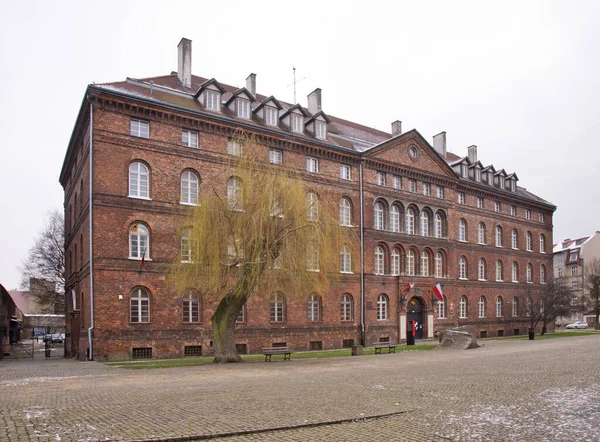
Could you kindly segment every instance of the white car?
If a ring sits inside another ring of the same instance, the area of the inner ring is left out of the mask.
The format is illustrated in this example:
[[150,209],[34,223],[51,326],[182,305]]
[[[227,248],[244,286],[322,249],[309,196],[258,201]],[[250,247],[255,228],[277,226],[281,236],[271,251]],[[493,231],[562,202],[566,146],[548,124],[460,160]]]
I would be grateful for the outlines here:
[[53,333],[51,334],[46,334],[44,337],[44,342],[59,343],[63,343],[63,342],[65,338],[65,333]]
[[567,325],[566,328],[569,329],[584,329],[588,328],[588,324],[584,321],[578,321]]

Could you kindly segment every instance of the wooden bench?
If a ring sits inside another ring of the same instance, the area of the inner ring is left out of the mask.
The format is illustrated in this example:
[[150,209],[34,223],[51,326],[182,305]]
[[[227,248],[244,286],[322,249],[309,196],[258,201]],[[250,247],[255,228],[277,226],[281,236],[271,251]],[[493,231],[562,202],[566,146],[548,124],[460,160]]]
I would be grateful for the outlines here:
[[272,355],[284,354],[284,360],[291,360],[291,355],[292,351],[287,347],[268,347],[262,349],[263,354],[265,357],[265,362],[269,361],[270,363]]
[[382,349],[386,348],[388,349],[388,353],[394,352],[395,354],[396,350],[396,345],[398,344],[384,343],[376,343],[374,346],[375,350],[375,354],[381,354]]

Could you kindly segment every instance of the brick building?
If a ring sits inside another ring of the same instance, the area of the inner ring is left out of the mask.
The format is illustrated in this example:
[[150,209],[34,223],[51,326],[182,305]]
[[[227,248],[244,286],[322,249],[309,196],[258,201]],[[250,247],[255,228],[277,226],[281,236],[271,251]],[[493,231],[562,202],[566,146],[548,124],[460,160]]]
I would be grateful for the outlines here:
[[[230,155],[238,154],[239,147],[230,139],[238,131],[254,135],[265,147],[258,159],[299,170],[309,189],[308,198],[334,198],[340,204],[340,222],[356,229],[361,239],[362,256],[340,257],[343,279],[322,299],[313,299],[302,293],[275,293],[251,298],[240,316],[236,332],[240,352],[258,352],[261,347],[285,343],[296,350],[343,347],[363,342],[368,345],[381,341],[400,342],[406,338],[407,320],[417,321],[417,338],[433,337],[435,331],[454,325],[470,325],[477,334],[491,336],[522,334],[527,329],[522,292],[552,276],[552,215],[556,207],[517,185],[517,175],[478,161],[476,145],[462,158],[446,150],[446,133],[436,135],[431,146],[416,129],[404,133],[398,120],[388,133],[326,114],[319,88],[309,95],[307,108],[256,93],[256,76],[251,73],[242,89],[191,74],[191,41],[183,39],[178,46],[178,71],[164,76],[88,86],[67,151],[59,180],[65,189],[66,269],[68,348],[73,357],[84,358],[91,349],[94,358],[170,357],[211,352],[210,317],[215,305],[170,289],[166,278],[168,265],[180,251],[180,225],[189,205],[197,202],[199,182],[208,180],[221,184],[224,196],[238,184],[224,172]],[[444,300],[437,303],[431,289],[440,283]]]

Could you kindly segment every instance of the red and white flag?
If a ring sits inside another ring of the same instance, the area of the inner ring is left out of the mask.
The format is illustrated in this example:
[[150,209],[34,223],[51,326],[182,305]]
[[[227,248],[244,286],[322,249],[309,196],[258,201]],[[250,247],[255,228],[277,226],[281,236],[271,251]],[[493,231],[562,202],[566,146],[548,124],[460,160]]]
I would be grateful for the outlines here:
[[439,301],[443,301],[443,295],[441,285],[438,283],[437,285],[433,287],[433,291]]
[[414,286],[414,283],[409,283],[404,292],[407,294],[412,290],[413,290]]

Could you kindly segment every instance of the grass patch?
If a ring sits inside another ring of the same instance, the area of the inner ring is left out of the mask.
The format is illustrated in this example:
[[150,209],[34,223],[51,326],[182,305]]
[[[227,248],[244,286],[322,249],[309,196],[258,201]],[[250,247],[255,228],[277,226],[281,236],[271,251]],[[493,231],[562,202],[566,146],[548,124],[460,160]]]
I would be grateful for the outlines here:
[[[550,333],[547,333],[543,335],[537,334],[535,336],[535,340],[539,340],[560,338],[564,338],[580,336],[588,336],[600,334],[600,331],[592,330],[572,330],[566,331],[567,330]],[[528,335],[522,335],[520,336],[503,337],[493,338],[489,338],[489,340],[528,340]]]
[[[185,357],[187,358],[169,359],[156,359],[125,361],[118,361],[104,362],[105,365],[118,368],[133,369],[146,369],[165,368],[184,367],[202,365],[212,363],[214,357]],[[339,349],[337,350],[311,351],[301,352],[294,352],[291,356],[295,359],[324,358],[347,356],[351,356],[351,349]],[[436,344],[425,344],[413,346],[398,345],[395,352],[400,352],[422,350],[430,350],[438,346]],[[246,362],[264,361],[264,357],[261,353],[256,355],[243,355],[242,359]],[[374,355],[374,347],[367,347],[363,349],[363,355]],[[283,355],[273,355],[273,361],[283,359]]]

